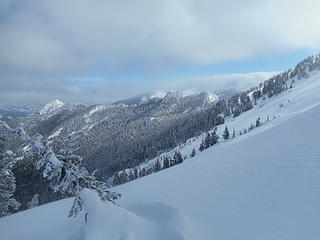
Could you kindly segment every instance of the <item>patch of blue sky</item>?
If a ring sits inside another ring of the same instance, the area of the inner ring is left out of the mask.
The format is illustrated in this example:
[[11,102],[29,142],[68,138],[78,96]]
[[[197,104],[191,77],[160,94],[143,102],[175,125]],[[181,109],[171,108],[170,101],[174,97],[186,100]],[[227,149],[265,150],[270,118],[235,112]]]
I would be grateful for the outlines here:
[[139,60],[135,61],[133,60],[115,71],[110,71],[104,66],[97,65],[86,74],[89,77],[63,76],[62,78],[67,81],[84,85],[96,85],[103,82],[124,83],[135,84],[158,82],[184,78],[215,75],[221,75],[237,73],[266,72],[280,72],[293,67],[300,61],[309,56],[317,52],[305,49],[299,49],[299,50],[283,52],[278,54],[266,54],[248,59],[235,60],[231,61],[227,61],[215,64],[199,65],[183,65],[171,67],[165,67],[162,63],[160,67],[145,64]]

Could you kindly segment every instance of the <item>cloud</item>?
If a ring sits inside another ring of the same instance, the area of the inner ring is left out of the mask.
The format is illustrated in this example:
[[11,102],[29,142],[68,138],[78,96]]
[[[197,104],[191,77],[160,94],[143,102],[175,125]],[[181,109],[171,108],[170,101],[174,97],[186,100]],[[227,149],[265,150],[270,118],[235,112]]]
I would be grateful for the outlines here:
[[[214,90],[219,87],[233,86],[256,79],[263,80],[260,74],[216,76],[183,79],[166,82],[153,81],[172,70],[187,66],[197,66],[214,64],[228,61],[250,59],[298,49],[308,49],[312,50],[320,48],[320,17],[318,13],[320,2],[316,0],[273,0],[267,1],[245,0],[241,1],[233,0],[220,1],[216,0],[164,0],[160,1],[140,0],[107,1],[101,0],[57,0],[53,1],[45,0],[1,0],[0,5],[0,101],[48,100],[53,97],[72,102],[107,102],[155,90],[179,89],[185,91]],[[137,77],[131,78],[132,72],[150,75],[150,80],[138,85]],[[132,81],[127,83],[107,82],[108,79],[119,79],[124,76]],[[77,78],[68,78],[68,76],[80,76]]]
[[211,76],[194,77],[183,79],[177,79],[164,82],[152,82],[145,84],[131,84],[100,82],[91,85],[83,84],[77,84],[73,81],[50,78],[44,79],[35,77],[28,81],[25,81],[25,77],[10,78],[10,81],[4,81],[0,77],[0,81],[3,83],[0,89],[0,102],[5,103],[38,102],[47,102],[54,99],[59,99],[65,102],[94,104],[101,103],[109,103],[147,93],[154,93],[154,95],[161,95],[170,90],[178,90],[182,93],[188,94],[198,92],[207,91],[216,92],[220,90],[232,88],[241,89],[246,89],[256,85],[276,74],[272,72],[259,72],[257,73],[217,75]]
[[[182,79],[167,83],[164,89],[178,89],[181,91],[191,91],[195,92],[208,91],[214,92],[228,89],[245,90],[252,87],[257,86],[263,81],[268,79],[279,72],[254,72],[252,73],[240,73],[219,75],[203,76],[195,77],[186,79]],[[161,87],[159,84],[159,88]]]
[[264,54],[301,48],[319,48],[320,42],[320,18],[317,10],[320,6],[320,2],[316,0],[306,0],[302,2],[297,0],[280,0],[260,1],[246,0],[242,1],[230,0],[225,1],[209,0],[205,1],[187,0],[175,0],[151,1],[147,0],[129,1],[76,0],[64,1],[60,0],[52,1],[5,1],[0,5],[2,16],[0,26],[0,64],[15,71],[52,73],[57,74],[78,74],[99,64],[112,71],[124,72],[129,62],[141,61],[146,70],[156,70],[182,64],[210,64],[224,61],[254,57],[259,54]]

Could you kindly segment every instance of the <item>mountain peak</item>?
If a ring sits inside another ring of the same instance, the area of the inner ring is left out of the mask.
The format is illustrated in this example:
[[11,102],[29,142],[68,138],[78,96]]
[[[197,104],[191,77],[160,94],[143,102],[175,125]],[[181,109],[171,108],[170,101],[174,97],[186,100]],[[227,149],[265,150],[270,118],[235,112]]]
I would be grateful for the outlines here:
[[39,110],[39,113],[42,115],[47,114],[63,106],[64,104],[64,103],[57,99],[52,101],[51,101],[48,103],[43,107]]
[[206,91],[199,93],[198,96],[202,96],[206,102],[206,103],[210,104],[208,103],[218,102],[219,98],[218,96],[208,91]]
[[171,91],[168,91],[166,95],[165,94],[164,98],[175,98],[180,97],[180,96],[179,92],[174,90],[169,90]]

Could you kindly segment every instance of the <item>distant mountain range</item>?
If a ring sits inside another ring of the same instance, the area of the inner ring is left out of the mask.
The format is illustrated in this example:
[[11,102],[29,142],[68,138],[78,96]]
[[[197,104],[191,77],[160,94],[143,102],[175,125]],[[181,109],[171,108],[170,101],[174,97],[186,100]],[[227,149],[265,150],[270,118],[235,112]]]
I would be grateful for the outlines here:
[[[261,99],[269,99],[292,89],[294,82],[307,77],[320,69],[320,55],[314,57],[310,57],[302,61],[294,68],[278,74],[255,87],[239,93],[221,99],[216,95],[208,92],[204,92],[185,96],[175,91],[170,91],[164,94],[139,96],[133,100],[125,100],[109,105],[92,105],[63,103],[59,100],[55,100],[43,106],[34,108],[29,114],[16,117],[12,119],[8,118],[7,122],[12,128],[22,122],[26,131],[31,135],[38,133],[52,141],[54,151],[60,149],[66,139],[73,139],[75,147],[79,149],[76,153],[83,157],[83,163],[90,172],[98,170],[96,176],[102,180],[106,180],[120,171],[126,169],[132,169],[141,164],[173,149],[191,139],[201,135],[224,123],[226,119],[230,120],[254,108]],[[24,181],[29,178],[30,173],[35,175],[33,161],[25,159],[16,165],[17,181]],[[41,179],[32,178],[39,183]],[[36,189],[29,189],[33,193]]]
[[[320,119],[320,56],[305,59],[295,67],[264,81],[256,87],[221,100],[207,93],[185,96],[172,91],[162,96],[150,98],[139,104],[94,105],[66,104],[55,100],[29,115],[8,121],[11,127],[23,121],[26,130],[32,133],[40,132],[53,142],[55,153],[73,137],[79,148],[78,154],[85,157],[84,162],[89,169],[99,169],[101,179],[111,175],[108,183],[121,184],[135,179],[137,180],[112,188],[123,195],[116,205],[103,203],[95,192],[83,188],[80,196],[85,202],[85,211],[75,218],[67,219],[67,211],[73,203],[71,198],[2,218],[0,222],[1,236],[5,239],[41,238],[49,232],[56,238],[56,229],[60,239],[79,239],[85,234],[94,240],[97,232],[112,239],[122,236],[132,236],[140,239],[189,238],[211,239],[213,235],[224,239],[232,239],[241,235],[245,239],[255,239],[257,235],[267,239],[300,236],[316,239],[319,235],[318,221],[319,199],[319,139],[320,129],[317,124]],[[48,186],[48,179],[44,179],[34,167],[39,159],[19,156],[13,170],[17,184],[14,196],[22,205],[19,210],[24,210],[30,200],[36,195],[42,204],[67,197],[53,192]],[[10,142],[10,150],[20,146],[16,137],[4,140],[5,134],[0,136],[0,153],[8,149],[2,147]],[[27,222],[32,223],[17,231],[11,231],[17,224],[22,226]],[[209,138],[214,134],[220,138],[214,144]],[[43,223],[43,216],[47,216],[45,228],[38,229]],[[10,128],[0,125],[0,133]],[[225,134],[227,127],[231,133],[227,138]],[[231,226],[240,231],[228,231]],[[144,177],[155,172],[152,176]]]
[[[71,135],[78,140],[76,141],[80,148],[79,153],[84,158],[84,162],[91,171],[99,169],[98,175],[102,178],[108,178],[114,171],[138,164],[144,160],[155,156],[159,152],[173,147],[191,134],[188,133],[184,136],[179,136],[169,137],[173,133],[169,129],[175,126],[179,120],[186,119],[191,115],[198,113],[207,109],[215,104],[220,99],[215,95],[209,92],[205,92],[184,96],[176,91],[169,91],[163,96],[154,96],[150,95],[120,102],[110,105],[94,105],[90,106],[83,104],[70,104],[55,100],[47,104],[41,108],[25,116],[16,118],[10,121],[9,124],[17,125],[19,122],[23,122],[26,130],[32,134],[39,133],[51,139],[58,148],[58,141]],[[170,137],[169,141],[165,140]]]
[[220,90],[214,93],[206,92],[199,93],[187,94],[179,93],[178,91],[174,91],[172,90],[168,92],[159,91],[154,93],[144,94],[130,98],[120,100],[113,103],[113,105],[123,104],[128,105],[137,105],[145,103],[150,100],[156,98],[164,98],[167,94],[176,92],[178,95],[182,96],[193,95],[197,95],[207,93],[209,97],[210,96],[212,96],[214,100],[218,97],[219,100],[224,99],[231,96],[236,93],[241,91],[236,89],[230,88],[231,89]]
[[6,121],[14,118],[17,117],[25,116],[31,113],[39,110],[44,105],[40,103],[30,103],[10,104],[1,104],[0,102],[0,120]]
[[102,178],[108,178],[116,171],[129,167],[133,167],[146,160],[154,157],[164,151],[171,149],[190,138],[210,129],[215,126],[224,122],[224,118],[231,116],[236,117],[242,113],[249,110],[255,105],[255,101],[262,96],[272,97],[289,88],[291,79],[307,77],[308,73],[320,68],[319,56],[307,58],[294,68],[278,74],[256,87],[240,93],[236,93],[230,96],[232,90],[220,92],[220,95],[226,94],[221,99],[216,95],[209,92],[205,92],[188,95],[184,95],[176,91],[170,91],[166,93],[148,94],[120,101],[110,105],[100,105],[70,104],[55,100],[40,108],[34,107],[29,110],[36,110],[25,116],[18,117],[8,122],[15,126],[20,122],[24,123],[26,130],[32,134],[39,133],[46,137],[49,137],[58,148],[58,142],[71,135],[75,138],[80,149],[78,153],[84,158],[84,162],[90,171],[98,169],[98,176]]

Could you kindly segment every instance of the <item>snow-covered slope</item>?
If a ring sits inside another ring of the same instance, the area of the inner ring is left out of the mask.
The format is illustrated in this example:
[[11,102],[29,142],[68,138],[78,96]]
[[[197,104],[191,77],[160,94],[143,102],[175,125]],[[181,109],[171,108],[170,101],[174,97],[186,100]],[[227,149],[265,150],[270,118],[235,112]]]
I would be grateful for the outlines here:
[[[4,218],[0,218],[0,229],[1,239],[10,240],[18,239],[33,240],[83,240],[114,239],[118,240],[127,239],[140,239],[138,240],[149,239],[159,240],[168,239],[181,239],[179,233],[175,231],[172,227],[168,226],[159,227],[159,225],[139,216],[133,212],[121,207],[102,202],[95,192],[84,189],[81,196],[84,200],[88,214],[86,224],[84,213],[75,218],[68,218],[66,214],[72,204],[72,199],[67,199],[58,201],[18,213]],[[172,209],[161,208],[158,210],[167,210],[168,213],[171,214]],[[162,215],[167,215],[163,211]],[[162,207],[160,203],[158,207]]]
[[172,90],[171,90],[167,92],[162,91],[158,91],[154,93],[150,94],[146,94],[127,99],[121,100],[114,103],[116,106],[117,104],[134,105],[145,104],[149,102],[147,101],[161,100],[165,103],[167,102],[169,103],[173,101],[182,101],[188,99],[186,98],[191,98],[195,101],[202,101],[204,105],[210,104],[211,103],[216,102],[220,99],[219,98],[218,96],[210,92],[206,91],[198,93],[190,92],[192,93],[185,92],[183,93],[178,91]]
[[[158,210],[158,205],[164,205],[184,219],[178,229],[185,239],[302,239],[318,239],[320,232],[318,225],[320,218],[320,207],[318,203],[320,196],[320,159],[320,147],[318,139],[320,130],[316,123],[320,121],[320,105],[311,109],[259,134],[256,134],[241,141],[230,142],[205,151],[189,161],[185,161],[181,166],[171,168],[116,188],[123,196],[120,205],[134,212],[140,209],[137,214],[152,221],[157,220],[158,216],[150,217],[149,214]],[[160,220],[165,222],[171,218]]]
[[50,102],[40,109],[39,112],[42,115],[44,115],[56,110],[57,109],[63,106],[64,104],[64,103],[58,100],[54,100]]
[[[219,134],[226,124],[231,129],[243,129],[259,117],[263,120],[269,116],[272,120],[244,135],[239,136],[225,143],[221,142],[176,166],[114,188],[123,195],[117,206],[100,202],[93,192],[85,190],[83,194],[88,212],[88,223],[84,223],[84,216],[73,219],[67,219],[68,210],[72,204],[71,199],[67,199],[22,212],[0,219],[1,239],[63,239],[88,239],[92,240],[105,239],[208,239],[231,240],[235,239],[262,240],[302,239],[317,240],[320,235],[320,202],[320,146],[319,142],[320,130],[318,124],[320,120],[320,80],[319,73],[315,73],[307,79],[296,81],[293,89],[272,98],[259,102],[256,107],[234,119],[230,119],[218,129]],[[199,143],[199,139],[184,146],[180,151],[188,152]]]
[[[261,99],[257,100],[257,104],[249,111],[243,113],[239,116],[235,118],[231,117],[225,119],[225,123],[218,126],[217,131],[218,136],[220,136],[220,144],[224,144],[221,137],[226,126],[228,127],[231,135],[234,129],[236,138],[231,140],[234,142],[237,141],[241,141],[255,134],[262,132],[279,124],[311,108],[320,103],[320,71],[315,71],[310,73],[308,78],[297,80],[296,78],[292,89],[291,89],[271,98]],[[139,170],[143,169],[147,170],[153,168],[158,159],[162,165],[164,156],[172,157],[177,150],[188,159],[194,147],[197,153],[201,142],[205,138],[206,133],[200,134],[200,136],[190,139],[183,144],[174,148],[171,151],[163,153],[157,157],[140,164],[138,167]],[[249,133],[248,128],[251,124],[255,124],[258,117],[263,125]],[[109,183],[113,184],[113,176],[109,179]],[[133,169],[125,169],[127,174]],[[244,129],[246,129],[247,133],[244,135]],[[117,174],[121,175],[122,170]],[[240,136],[240,131],[242,135]]]

